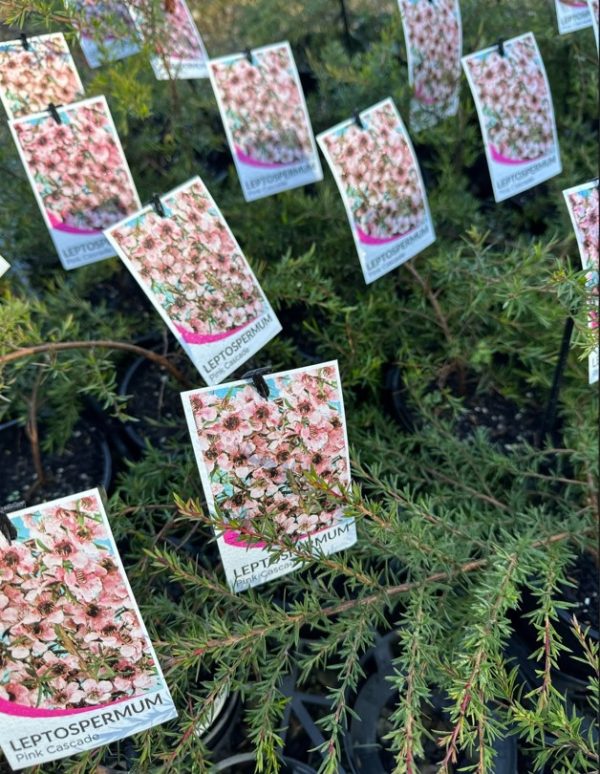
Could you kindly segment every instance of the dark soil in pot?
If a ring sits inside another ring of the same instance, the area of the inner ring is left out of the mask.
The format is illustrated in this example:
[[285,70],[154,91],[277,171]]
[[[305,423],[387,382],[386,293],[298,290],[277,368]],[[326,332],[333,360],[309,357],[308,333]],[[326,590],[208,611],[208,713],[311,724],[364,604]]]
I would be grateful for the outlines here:
[[[109,489],[112,476],[112,461],[108,445],[101,432],[95,426],[78,422],[63,452],[42,453],[42,459],[47,479],[45,483],[33,489],[37,479],[31,452],[31,446],[23,428],[14,423],[0,426],[0,503],[5,504],[23,500],[30,506],[99,486]],[[43,441],[43,425],[39,431]]]
[[[525,443],[534,445],[542,422],[543,412],[542,408],[535,405],[534,397],[530,392],[525,396],[528,402],[526,406],[521,407],[495,390],[477,392],[477,382],[473,379],[466,379],[464,385],[460,386],[455,374],[447,380],[447,385],[453,394],[463,398],[463,410],[457,418],[454,427],[456,436],[464,441],[473,436],[477,429],[483,429],[492,443],[504,452],[509,452],[513,446]],[[388,410],[406,432],[417,432],[419,425],[423,420],[411,400],[403,381],[401,369],[395,365],[391,365],[384,374],[383,401]],[[442,403],[436,411],[442,417],[448,414],[447,406]],[[439,389],[438,385],[432,385],[430,391]]]
[[471,396],[466,398],[463,405],[465,412],[460,415],[456,422],[455,429],[457,436],[462,439],[467,439],[472,436],[475,430],[480,428],[485,430],[491,442],[502,450],[508,452],[513,446],[525,443],[533,444],[541,421],[541,412],[534,409],[521,408],[514,403],[497,392],[490,392]]
[[[147,440],[153,446],[159,448],[171,440],[184,441],[188,435],[180,394],[185,389],[163,369],[144,358],[134,360],[127,370],[122,380],[119,390],[120,395],[130,395],[127,405],[127,413],[139,421],[125,424],[125,431],[132,444],[139,450],[145,449]],[[181,362],[177,361],[177,366],[185,369],[185,372],[191,371],[191,366],[187,367],[182,355]],[[200,377],[190,375],[190,382],[198,381]]]

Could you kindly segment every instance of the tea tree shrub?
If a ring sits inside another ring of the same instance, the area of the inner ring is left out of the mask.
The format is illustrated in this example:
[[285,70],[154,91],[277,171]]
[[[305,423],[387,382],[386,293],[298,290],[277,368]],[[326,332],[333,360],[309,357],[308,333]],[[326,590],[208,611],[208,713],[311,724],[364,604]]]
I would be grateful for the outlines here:
[[[587,326],[585,279],[561,191],[597,175],[597,56],[591,28],[559,37],[551,3],[462,1],[465,54],[530,30],[538,41],[553,94],[563,173],[500,204],[494,203],[472,96],[463,81],[458,115],[411,136],[423,174],[438,239],[420,256],[366,287],[342,203],[329,170],[320,183],[245,204],[209,81],[156,82],[148,61],[151,38],[138,54],[92,71],[85,64],[72,31],[73,13],[52,0],[11,0],[0,5],[3,38],[58,29],[66,31],[88,95],[106,94],[143,203],[199,174],[215,198],[283,323],[284,331],[241,369],[270,365],[274,371],[338,358],[342,377],[353,468],[353,486],[341,496],[348,514],[357,518],[359,542],[347,553],[312,557],[298,545],[279,537],[274,548],[297,556],[297,572],[238,595],[228,591],[213,536],[221,522],[207,514],[190,442],[176,439],[120,463],[109,510],[112,526],[180,714],[179,720],[134,737],[133,748],[95,751],[43,767],[48,772],[88,772],[115,760],[132,771],[208,772],[213,756],[193,729],[208,716],[222,691],[240,695],[245,749],[255,750],[259,771],[277,771],[286,703],[280,681],[295,668],[305,690],[317,688],[330,701],[318,723],[324,742],[307,759],[328,774],[347,768],[343,740],[364,673],[362,658],[379,637],[396,631],[397,643],[389,685],[394,697],[386,740],[397,772],[419,772],[429,732],[424,708],[437,690],[447,698],[447,723],[437,735],[437,770],[450,773],[459,754],[469,755],[474,771],[494,773],[498,739],[518,739],[526,771],[587,772],[597,770],[598,645],[584,623],[573,619],[574,657],[587,663],[585,697],[563,690],[565,585],[580,554],[597,556],[597,392],[587,384],[587,356],[597,342]],[[175,343],[117,258],[66,273],[61,269],[5,124],[0,127],[0,169],[7,184],[0,188],[0,250],[14,266],[0,282],[0,421],[30,422],[32,394],[45,426],[41,454],[65,444],[91,397],[116,424],[131,415],[117,386],[134,353],[113,344],[140,346],[174,368],[167,382],[178,412],[177,391],[202,382],[178,357]],[[215,56],[288,39],[297,59],[315,134],[390,95],[406,119],[409,102],[405,45],[396,3],[347,0],[351,39],[346,38],[337,2],[189,0],[209,52]],[[543,422],[567,316],[576,325],[552,428]],[[534,630],[522,663],[515,657],[514,644],[521,612]],[[324,498],[335,495],[313,475],[312,484]],[[260,524],[257,533],[274,542],[271,526]]]

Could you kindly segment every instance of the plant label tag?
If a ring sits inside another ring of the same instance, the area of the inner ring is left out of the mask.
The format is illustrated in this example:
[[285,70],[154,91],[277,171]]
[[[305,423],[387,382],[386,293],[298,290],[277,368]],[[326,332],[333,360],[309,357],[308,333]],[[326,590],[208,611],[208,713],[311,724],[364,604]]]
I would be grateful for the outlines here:
[[281,326],[223,216],[200,178],[196,177],[160,199],[165,216],[161,217],[150,205],[106,231],[107,238],[190,358],[208,385],[218,383],[239,367],[281,331]]
[[63,33],[51,34],[0,43],[0,98],[10,119],[46,110],[49,104],[53,103],[57,105],[68,104],[84,98],[84,89]]
[[409,121],[411,130],[417,131],[434,125],[444,118],[456,115],[458,111],[461,77],[462,27],[459,0],[399,0],[399,4],[406,43],[409,78],[409,83],[414,88],[410,104]]
[[595,347],[588,358],[589,384],[596,383],[599,379],[600,344],[598,344],[599,324],[599,182],[595,180],[563,191],[564,196],[575,233],[580,254],[583,269],[586,273],[586,286],[590,294],[589,305],[588,326],[593,333]]
[[57,108],[55,117],[48,111],[9,121],[10,127],[37,201],[64,268],[71,269],[114,256],[112,247],[104,235],[103,230],[139,208],[141,204],[105,98],[101,96]]
[[10,267],[10,265],[0,254],[0,277],[1,277],[7,272]]
[[151,65],[158,80],[208,78],[208,56],[195,22],[185,0],[173,0],[171,4],[166,3],[162,6],[158,6],[150,0],[145,1],[130,8],[134,20],[146,39],[153,42],[156,54],[151,57]]
[[284,42],[212,60],[209,65],[209,73],[240,182],[245,200],[251,201],[321,180],[322,170],[298,73],[289,43]]
[[586,0],[555,0],[555,4],[559,33],[562,35],[592,26],[592,20],[589,6]]
[[416,156],[404,124],[392,100],[389,98],[320,134],[317,140],[334,176],[343,200],[366,283],[370,283],[409,260],[435,241],[435,234],[424,186]]
[[79,40],[81,48],[89,67],[96,68],[106,63],[119,60],[137,53],[141,47],[132,17],[126,3],[118,0],[65,0],[66,5],[72,8],[78,17],[75,24],[79,31]]
[[[218,543],[228,583],[234,591],[240,591],[292,572],[302,563],[288,545],[291,537],[304,555],[317,551],[328,554],[350,547],[357,540],[354,520],[345,516],[339,502],[340,492],[350,484],[348,445],[342,393],[337,361],[326,363],[264,376],[270,394],[264,398],[253,383],[244,380],[182,393],[183,404],[209,511],[214,518],[219,518]],[[314,486],[306,475],[312,469],[328,486],[327,492]]]
[[11,544],[0,534],[0,600],[3,659],[0,668],[0,745],[12,769],[19,769],[51,761],[108,744],[176,717],[177,713],[127,579],[109,525],[98,489],[94,489],[7,514],[18,534]]
[[551,94],[543,62],[534,35],[527,33],[502,43],[502,49],[497,45],[462,58],[462,62],[475,102],[481,128],[495,200],[499,202],[531,188],[561,172],[561,161]]

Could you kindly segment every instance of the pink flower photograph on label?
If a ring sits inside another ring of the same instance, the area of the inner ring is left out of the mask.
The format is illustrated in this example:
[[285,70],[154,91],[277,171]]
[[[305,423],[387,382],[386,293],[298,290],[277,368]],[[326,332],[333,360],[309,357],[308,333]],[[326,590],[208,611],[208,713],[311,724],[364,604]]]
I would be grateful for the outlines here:
[[297,69],[288,43],[283,43],[252,50],[248,55],[238,54],[210,61],[211,80],[216,95],[230,146],[246,200],[254,199],[321,179],[322,173]]
[[[392,101],[388,99],[361,113],[357,120],[349,120],[319,135],[318,141],[334,174],[344,200],[367,282],[372,281],[414,255],[435,239],[427,199],[416,157],[403,123]],[[372,265],[393,243],[398,243],[399,250],[386,255],[387,261],[379,261]],[[418,233],[417,239],[410,241],[410,249],[402,249],[405,245],[402,240]]]
[[[252,383],[241,381],[214,388],[197,390],[181,394],[202,479],[211,510],[217,509],[225,522],[233,522],[234,526],[224,531],[219,542],[228,578],[234,587],[241,576],[235,574],[236,566],[249,562],[249,553],[268,554],[265,543],[253,543],[246,537],[255,534],[252,523],[268,521],[278,534],[304,539],[348,521],[332,497],[322,497],[306,478],[307,471],[313,470],[330,484],[333,491],[350,481],[348,447],[340,379],[336,361],[264,377],[270,391],[267,398],[262,397]],[[292,563],[281,568],[281,574],[294,568]],[[344,529],[345,540],[354,535],[353,524],[351,533]]]
[[[599,233],[600,219],[599,210],[600,206],[598,180],[568,189],[563,192],[578,244],[583,268],[586,272],[586,286],[589,292],[589,301],[590,307],[588,321],[589,328],[595,332],[595,342],[597,338],[599,323],[598,318],[599,296]],[[598,381],[599,375],[599,353],[597,348],[589,355],[589,384]]]
[[[0,535],[0,626],[3,657],[0,666],[0,741],[6,753],[9,740],[18,734],[22,738],[27,730],[42,731],[45,722],[51,729],[57,718],[70,717],[74,720],[89,713],[135,700],[143,709],[146,696],[160,697],[151,704],[162,705],[160,717],[139,719],[146,728],[174,716],[174,709],[149,639],[120,562],[98,491],[90,491],[8,514],[18,536],[11,543]],[[113,727],[106,735],[98,734],[87,744],[79,742],[77,751],[98,746],[133,731],[116,733]],[[12,742],[9,761],[24,765],[28,758],[14,754],[21,748]],[[71,754],[66,746],[63,753],[35,757],[38,763]]]
[[188,345],[188,353],[208,383],[216,383],[244,361],[236,358],[228,371],[221,363],[212,366],[210,362],[227,341],[255,323],[258,329],[246,354],[245,360],[280,330],[279,324],[239,246],[216,205],[200,178],[195,178],[161,199],[165,216],[161,217],[150,206],[107,231],[107,237],[179,340]]
[[152,57],[151,63],[157,78],[163,80],[171,78],[199,78],[208,77],[208,56],[195,22],[185,0],[171,0],[160,5],[144,0],[131,8],[134,19],[145,38],[153,42],[156,55]]
[[77,14],[75,25],[79,31],[81,47],[89,67],[96,68],[104,63],[118,60],[130,56],[139,50],[139,42],[132,17],[128,5],[120,0],[65,0],[65,4]]
[[502,201],[557,174],[561,169],[552,98],[544,66],[533,33],[528,33],[462,59],[463,66],[475,100],[485,145],[496,201]]
[[84,90],[66,41],[62,33],[26,38],[25,44],[20,40],[0,43],[0,96],[10,119],[46,110],[50,102],[59,105],[75,102],[84,96]]
[[48,111],[12,121],[11,129],[46,221],[66,268],[72,268],[69,258],[78,259],[81,266],[81,255],[77,248],[82,244],[93,245],[87,251],[84,262],[105,258],[113,254],[101,231],[140,207],[139,201],[123,151],[104,97],[98,97],[56,109],[59,122]]
[[410,82],[414,89],[414,94],[410,107],[410,127],[416,130],[433,125],[441,119],[457,114],[458,109],[461,74],[462,34],[459,0],[398,0],[406,42]]
[[555,6],[559,31],[560,34],[565,34],[586,28],[592,25],[592,20],[587,0],[555,0]]

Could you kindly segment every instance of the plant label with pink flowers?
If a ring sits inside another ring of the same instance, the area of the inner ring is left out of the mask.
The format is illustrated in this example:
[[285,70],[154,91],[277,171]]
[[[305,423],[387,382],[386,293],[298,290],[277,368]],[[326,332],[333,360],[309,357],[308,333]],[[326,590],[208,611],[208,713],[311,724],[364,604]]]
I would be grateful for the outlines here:
[[147,41],[152,41],[156,53],[150,60],[157,80],[208,78],[208,56],[195,22],[185,0],[174,0],[170,3],[165,3],[163,8],[150,0],[130,7],[134,21]]
[[68,270],[113,256],[115,252],[102,231],[140,208],[141,204],[107,104],[104,97],[97,97],[57,108],[58,121],[50,112],[38,113],[8,122],[43,216],[63,265]]
[[576,237],[581,258],[582,266],[586,274],[586,286],[589,292],[589,303],[588,326],[592,332],[594,348],[590,353],[588,358],[589,384],[599,381],[599,365],[600,355],[598,341],[599,323],[599,184],[596,180],[564,190],[563,192]]
[[209,73],[244,196],[247,202],[321,180],[322,170],[298,73],[289,43],[284,42],[213,60],[209,64]]
[[0,277],[1,277],[7,272],[10,267],[10,265],[0,254]]
[[[303,554],[318,552],[329,554],[349,547],[357,541],[354,520],[345,516],[339,500],[342,490],[350,484],[348,445],[342,391],[337,361],[264,376],[270,394],[265,399],[249,381],[237,381],[219,387],[205,388],[182,393],[182,399],[209,511],[218,523],[218,543],[228,583],[233,590],[240,591],[292,572],[301,564],[289,544],[301,546]],[[306,475],[312,470],[325,486],[317,487]]]
[[190,358],[207,384],[215,384],[223,380],[282,330],[281,326],[223,216],[200,178],[196,177],[160,199],[165,216],[159,216],[150,205],[106,231],[106,236]]
[[555,4],[559,33],[565,34],[589,27],[593,24],[590,11],[587,0],[555,0]]
[[63,33],[55,33],[26,39],[26,41],[16,40],[0,43],[0,98],[10,119],[46,110],[50,102],[59,105],[72,103],[83,98],[84,89]]
[[426,194],[417,159],[405,126],[392,100],[388,98],[359,114],[356,118],[345,121],[318,136],[317,140],[331,169],[343,199],[366,283],[370,283],[404,263],[435,241],[435,234]]
[[10,543],[0,534],[0,625],[3,656],[0,666],[0,746],[14,770],[50,761],[108,744],[178,716],[121,563],[98,489],[94,489],[8,514],[18,536]]
[[495,200],[499,202],[531,188],[561,172],[561,162],[552,99],[546,72],[534,35],[528,33],[463,58],[462,62],[477,108]]
[[65,4],[78,15],[74,25],[78,28],[80,46],[90,68],[96,68],[105,63],[119,60],[137,53],[140,48],[140,43],[132,16],[126,3],[119,0],[65,0]]
[[399,4],[406,43],[409,75],[409,82],[413,87],[413,96],[410,103],[409,121],[411,129],[416,131],[434,125],[444,118],[455,115],[458,111],[461,76],[462,29],[459,0],[399,0]]

